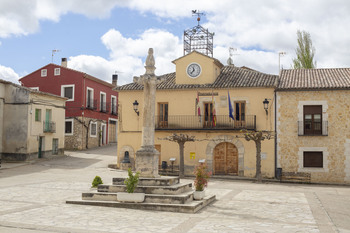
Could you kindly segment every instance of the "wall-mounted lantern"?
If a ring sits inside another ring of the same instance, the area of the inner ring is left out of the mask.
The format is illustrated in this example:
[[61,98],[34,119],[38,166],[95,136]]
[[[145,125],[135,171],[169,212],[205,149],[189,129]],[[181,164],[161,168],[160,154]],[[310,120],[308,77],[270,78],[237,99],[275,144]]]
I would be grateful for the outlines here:
[[265,98],[264,102],[263,100],[263,104],[266,114],[267,116],[268,114],[268,108],[269,102],[267,98]]
[[134,110],[137,114],[139,116],[138,106],[139,104],[136,99],[135,102],[133,104],[133,108]]

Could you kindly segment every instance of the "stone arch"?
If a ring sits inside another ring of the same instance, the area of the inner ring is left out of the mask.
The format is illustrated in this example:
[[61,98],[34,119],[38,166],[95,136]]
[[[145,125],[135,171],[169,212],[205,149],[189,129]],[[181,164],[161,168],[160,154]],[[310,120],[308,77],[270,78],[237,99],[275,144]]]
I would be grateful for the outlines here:
[[231,143],[236,146],[236,147],[238,151],[238,175],[240,176],[244,176],[244,146],[241,140],[230,135],[219,135],[214,138],[207,144],[206,153],[206,160],[208,167],[212,172],[213,170],[213,153],[214,149],[219,143],[226,142]]
[[124,154],[127,150],[129,153],[130,162],[133,170],[135,167],[135,152],[133,148],[134,147],[128,146],[130,145],[126,145],[124,146],[120,149],[118,158],[119,164],[120,165],[124,158]]

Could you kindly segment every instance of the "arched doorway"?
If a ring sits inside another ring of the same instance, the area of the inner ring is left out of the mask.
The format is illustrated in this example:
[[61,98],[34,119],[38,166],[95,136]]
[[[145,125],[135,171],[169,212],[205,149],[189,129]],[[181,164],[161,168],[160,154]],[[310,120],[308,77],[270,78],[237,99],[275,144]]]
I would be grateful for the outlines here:
[[234,144],[226,142],[222,142],[222,143],[217,144],[213,152],[214,162],[213,171],[214,175],[238,175],[238,150],[236,146]]

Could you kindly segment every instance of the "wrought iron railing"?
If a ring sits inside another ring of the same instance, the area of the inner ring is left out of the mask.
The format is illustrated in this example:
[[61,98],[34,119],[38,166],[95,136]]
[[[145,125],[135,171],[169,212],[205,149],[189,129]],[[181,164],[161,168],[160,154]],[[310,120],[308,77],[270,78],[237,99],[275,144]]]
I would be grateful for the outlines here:
[[56,126],[55,122],[49,121],[43,121],[43,132],[46,133],[55,133],[56,131]]
[[167,117],[161,116],[156,116],[155,129],[158,130],[170,130],[168,129],[175,130],[202,130],[235,129],[239,129],[256,130],[256,115],[246,115],[241,117],[243,118],[239,119],[232,120],[228,115],[219,115],[210,117],[200,116],[176,115],[172,115]]
[[88,100],[87,105],[87,107],[85,108],[92,110],[96,110],[97,108],[97,99],[93,99],[95,100]]
[[112,103],[111,114],[114,115],[118,115],[117,109],[117,105]]
[[298,136],[318,136],[316,135],[323,136],[328,136],[328,121],[317,122],[313,122],[308,124],[305,124],[304,121],[298,121]]
[[103,102],[101,103],[100,104],[100,111],[105,113],[109,111],[109,103]]

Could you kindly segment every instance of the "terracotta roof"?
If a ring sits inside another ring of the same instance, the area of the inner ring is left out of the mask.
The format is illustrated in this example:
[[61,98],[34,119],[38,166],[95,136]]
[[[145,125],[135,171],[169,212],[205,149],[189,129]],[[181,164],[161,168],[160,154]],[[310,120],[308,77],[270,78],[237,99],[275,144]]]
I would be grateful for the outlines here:
[[350,68],[330,68],[328,69],[297,69],[283,70],[281,71],[280,80],[277,90],[293,90],[316,89],[339,89],[350,88]]
[[[226,66],[222,69],[220,74],[214,83],[210,84],[175,84],[175,72],[163,75],[163,76],[167,77],[165,81],[157,85],[157,89],[187,89],[204,88],[202,89],[211,88],[218,88],[216,89],[225,88],[250,87],[276,87],[278,82],[278,76],[266,74],[252,70],[250,70],[243,68],[236,67],[232,66]],[[117,87],[115,90],[121,91],[126,90],[142,90],[144,86],[136,83],[131,83],[121,86]]]

